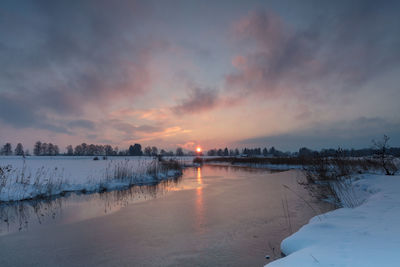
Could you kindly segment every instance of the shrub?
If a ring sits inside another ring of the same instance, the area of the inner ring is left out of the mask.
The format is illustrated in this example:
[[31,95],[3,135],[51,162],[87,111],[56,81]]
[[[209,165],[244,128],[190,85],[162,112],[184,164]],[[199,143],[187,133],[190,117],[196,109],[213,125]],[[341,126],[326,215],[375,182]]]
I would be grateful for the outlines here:
[[193,159],[193,163],[197,164],[201,164],[199,165],[203,164],[204,161],[203,158],[199,157],[197,157]]

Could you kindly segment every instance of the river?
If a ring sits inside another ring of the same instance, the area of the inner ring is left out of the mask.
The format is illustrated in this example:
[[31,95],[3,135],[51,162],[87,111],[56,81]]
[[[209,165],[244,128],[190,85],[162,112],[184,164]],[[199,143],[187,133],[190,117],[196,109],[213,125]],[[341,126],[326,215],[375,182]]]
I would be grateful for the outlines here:
[[47,201],[24,202],[17,204],[0,206],[0,266],[200,266],[261,266],[280,257],[279,245],[282,240],[308,222],[309,218],[335,208],[331,205],[312,198],[304,188],[297,183],[302,174],[295,170],[274,172],[263,169],[232,167],[205,166],[185,169],[182,177],[154,185],[135,187],[125,190],[86,195],[73,194]]

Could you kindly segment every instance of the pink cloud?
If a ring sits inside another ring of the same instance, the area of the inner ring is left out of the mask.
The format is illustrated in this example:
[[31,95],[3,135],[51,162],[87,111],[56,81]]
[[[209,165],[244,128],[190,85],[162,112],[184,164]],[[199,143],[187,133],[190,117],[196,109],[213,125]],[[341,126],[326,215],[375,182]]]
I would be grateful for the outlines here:
[[234,24],[234,32],[238,41],[242,42],[244,53],[240,55],[236,55],[232,60],[232,65],[237,68],[235,72],[226,75],[225,80],[226,88],[231,91],[254,93],[259,93],[265,95],[278,95],[286,92],[293,93],[298,84],[303,84],[306,79],[315,76],[316,61],[313,52],[313,37],[306,34],[293,31],[280,17],[273,13],[269,12],[252,12]]

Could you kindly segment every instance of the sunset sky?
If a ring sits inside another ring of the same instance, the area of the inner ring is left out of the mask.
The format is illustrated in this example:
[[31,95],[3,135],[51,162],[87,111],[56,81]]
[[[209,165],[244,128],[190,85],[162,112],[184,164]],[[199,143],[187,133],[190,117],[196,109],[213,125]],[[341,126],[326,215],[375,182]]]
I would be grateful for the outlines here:
[[136,1],[46,1],[2,0],[0,4],[0,142],[22,143],[29,149],[36,140],[57,143],[62,149],[69,144],[87,143],[108,144],[126,149],[130,144],[155,145],[161,148],[173,149],[180,146],[190,150],[200,145],[205,149],[216,147],[246,147],[264,146],[293,151],[303,146],[318,149],[324,147],[370,147],[372,138],[379,138],[384,134],[391,136],[391,146],[400,146],[400,1]]

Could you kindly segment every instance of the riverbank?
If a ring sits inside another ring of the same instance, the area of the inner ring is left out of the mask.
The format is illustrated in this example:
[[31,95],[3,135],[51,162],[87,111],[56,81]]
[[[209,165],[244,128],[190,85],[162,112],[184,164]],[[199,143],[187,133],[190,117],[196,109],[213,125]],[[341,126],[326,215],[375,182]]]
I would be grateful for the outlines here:
[[359,175],[360,179],[352,185],[357,198],[363,203],[355,208],[341,208],[312,218],[309,223],[302,227],[299,231],[285,239],[281,244],[281,251],[288,256],[266,265],[270,267],[293,266],[301,267],[306,266],[398,266],[398,250],[400,246],[400,175],[393,176],[377,175]]
[[58,196],[62,196],[70,192],[91,193],[125,189],[135,185],[147,185],[157,183],[163,180],[176,178],[182,174],[182,170],[184,163],[171,159],[160,161],[152,157],[111,157],[102,159],[90,157],[60,157],[0,157],[0,202],[7,202],[27,200],[42,199]]
[[304,167],[300,165],[276,164],[255,164],[241,163],[237,163],[233,164],[228,162],[206,162],[205,165],[214,166],[223,166],[228,167],[226,166],[239,167],[249,168],[262,169],[267,169],[273,171],[281,171],[296,170],[300,170]]

